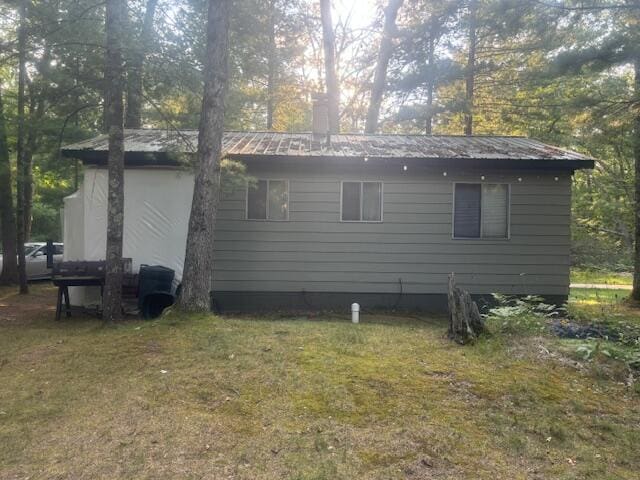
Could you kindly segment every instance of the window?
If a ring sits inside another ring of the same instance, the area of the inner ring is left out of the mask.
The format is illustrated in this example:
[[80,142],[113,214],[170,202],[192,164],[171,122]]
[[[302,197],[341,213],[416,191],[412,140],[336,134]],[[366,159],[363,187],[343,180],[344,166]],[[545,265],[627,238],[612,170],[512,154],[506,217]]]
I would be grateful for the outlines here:
[[287,180],[259,180],[254,184],[247,187],[247,219],[256,220],[268,220],[281,221],[288,220],[288,203],[289,185]]
[[453,234],[454,238],[508,238],[509,232],[509,184],[487,184],[455,183],[454,188],[454,223]]
[[342,221],[357,221],[382,222],[382,182],[342,182],[342,188],[341,217]]

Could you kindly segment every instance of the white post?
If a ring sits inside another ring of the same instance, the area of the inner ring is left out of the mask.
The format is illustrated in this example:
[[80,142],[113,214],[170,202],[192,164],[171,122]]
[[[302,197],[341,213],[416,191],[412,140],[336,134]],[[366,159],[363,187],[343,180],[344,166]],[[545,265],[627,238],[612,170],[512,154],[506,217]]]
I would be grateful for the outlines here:
[[358,303],[354,303],[351,305],[352,317],[352,323],[357,324],[359,323],[359,318],[360,306]]

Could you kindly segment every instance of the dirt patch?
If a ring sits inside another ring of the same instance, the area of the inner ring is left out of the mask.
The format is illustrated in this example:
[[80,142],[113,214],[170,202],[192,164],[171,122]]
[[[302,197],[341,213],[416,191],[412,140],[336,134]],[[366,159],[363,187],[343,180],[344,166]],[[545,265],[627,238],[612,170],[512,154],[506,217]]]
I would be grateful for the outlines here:
[[37,320],[40,320],[50,314],[53,320],[55,314],[57,289],[50,283],[46,282],[44,283],[36,283],[30,285],[30,293],[27,295],[20,295],[16,289],[3,288],[0,292],[0,325],[15,325],[30,324]]
[[599,324],[584,324],[578,323],[565,319],[557,319],[552,322],[550,329],[553,334],[561,338],[582,339],[599,338],[614,341],[619,341],[621,337],[621,332],[610,326]]
[[55,351],[57,345],[48,345],[44,346],[39,346],[30,350],[21,353],[17,359],[20,364],[29,366],[33,366],[41,364],[49,358]]

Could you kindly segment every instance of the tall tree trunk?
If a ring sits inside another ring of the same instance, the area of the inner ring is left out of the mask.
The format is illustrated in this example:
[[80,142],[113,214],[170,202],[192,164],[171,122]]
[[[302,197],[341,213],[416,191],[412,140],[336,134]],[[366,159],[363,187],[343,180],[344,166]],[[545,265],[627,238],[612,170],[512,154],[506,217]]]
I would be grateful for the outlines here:
[[372,85],[370,102],[366,118],[365,129],[365,133],[373,134],[377,132],[379,121],[379,117],[383,96],[386,89],[386,81],[388,65],[393,53],[393,40],[397,33],[396,21],[399,9],[402,5],[404,0],[389,0],[388,6],[384,9],[385,21],[375,69],[374,80]]
[[0,226],[2,235],[1,239],[2,243],[3,257],[0,275],[0,285],[18,284],[17,251],[16,242],[17,238],[16,233],[16,222],[12,196],[11,175],[11,168],[4,113],[1,85],[0,86]]
[[428,68],[427,91],[427,106],[426,104],[427,111],[425,127],[425,135],[432,135],[433,113],[433,97],[435,82],[435,42],[433,37],[435,32],[431,31],[428,46],[429,49],[428,54]]
[[105,75],[107,94],[105,99],[108,134],[108,194],[106,260],[106,274],[103,301],[103,321],[112,322],[121,318],[122,283],[123,269],[122,261],[124,205],[124,152],[123,109],[124,71],[122,45],[122,38],[126,12],[126,0],[106,0],[106,44]]
[[219,201],[220,183],[220,162],[221,158],[224,114],[224,100],[228,78],[228,40],[230,0],[209,0],[207,31],[207,54],[204,73],[204,91],[199,129],[197,157],[198,161],[190,215],[181,292],[178,302],[178,307],[184,310],[205,312],[210,309],[213,274],[213,254],[215,225]]
[[28,289],[26,270],[26,261],[24,249],[24,244],[26,240],[25,219],[25,194],[28,177],[26,152],[25,111],[25,86],[27,78],[26,67],[26,20],[28,0],[23,0],[20,5],[19,15],[20,19],[18,30],[18,92],[17,107],[18,121],[17,144],[17,177],[16,181],[17,209],[16,216],[17,226],[18,274],[21,294],[28,294]]
[[474,97],[475,71],[477,39],[477,14],[478,4],[477,0],[470,0],[469,11],[469,36],[468,55],[465,75],[466,79],[465,113],[464,118],[464,134],[469,136],[473,134],[473,107]]
[[[634,300],[640,301],[640,104],[636,104],[636,109],[634,123],[634,149],[635,171],[635,236],[633,289],[631,295]],[[634,95],[636,102],[640,102],[640,52],[636,54],[634,61],[634,72],[635,76],[634,81]]]
[[23,209],[25,238],[28,242],[31,236],[33,201],[33,155],[37,148],[40,137],[40,125],[44,116],[46,92],[47,73],[49,66],[50,59],[49,48],[45,46],[45,50],[39,65],[39,69],[41,78],[37,81],[43,87],[39,89],[33,82],[29,84],[29,107],[28,124],[26,130],[26,140],[24,150],[24,166],[25,176],[23,198],[24,196],[24,205]]
[[125,128],[141,128],[142,122],[143,82],[144,60],[148,52],[149,45],[152,39],[153,33],[153,23],[158,0],[148,0],[147,3],[141,31],[138,40],[132,47],[131,60],[127,70],[127,99],[125,123]]
[[273,129],[273,121],[275,105],[275,95],[277,78],[277,51],[275,29],[275,0],[270,0],[268,6],[269,10],[268,17],[268,30],[269,40],[268,53],[267,94],[267,124],[266,126],[269,131]]
[[323,43],[325,66],[326,90],[328,105],[329,127],[330,133],[339,133],[340,129],[339,120],[340,113],[339,108],[340,93],[338,79],[336,69],[336,56],[335,39],[331,11],[331,4],[330,0],[320,0],[321,19],[323,36]]
[[25,241],[30,241],[31,236],[33,201],[33,154],[29,147],[29,142],[27,141],[23,158],[24,166],[23,199],[23,206],[22,210],[23,218],[24,237]]

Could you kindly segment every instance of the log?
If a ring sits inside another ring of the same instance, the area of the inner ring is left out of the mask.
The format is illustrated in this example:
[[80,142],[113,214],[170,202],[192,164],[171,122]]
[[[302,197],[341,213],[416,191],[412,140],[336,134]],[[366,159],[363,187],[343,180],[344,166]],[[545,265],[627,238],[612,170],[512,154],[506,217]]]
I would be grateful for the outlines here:
[[484,330],[484,321],[479,312],[477,305],[472,299],[468,292],[458,287],[455,282],[455,277],[453,273],[449,274],[448,289],[449,325],[448,334],[449,338],[462,345],[474,342]]

